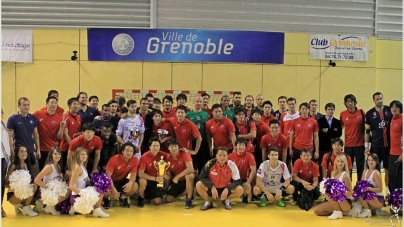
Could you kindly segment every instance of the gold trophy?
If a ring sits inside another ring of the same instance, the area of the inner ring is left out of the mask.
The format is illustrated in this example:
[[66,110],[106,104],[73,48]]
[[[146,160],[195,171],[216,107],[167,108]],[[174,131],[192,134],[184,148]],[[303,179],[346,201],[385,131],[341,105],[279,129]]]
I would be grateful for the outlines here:
[[[169,167],[170,166],[170,162],[165,162],[164,160],[164,156],[161,156],[161,160],[158,162],[154,161],[154,165],[158,173],[158,176],[163,177],[165,173]],[[163,182],[158,182],[157,187],[159,188],[163,188],[164,186]]]

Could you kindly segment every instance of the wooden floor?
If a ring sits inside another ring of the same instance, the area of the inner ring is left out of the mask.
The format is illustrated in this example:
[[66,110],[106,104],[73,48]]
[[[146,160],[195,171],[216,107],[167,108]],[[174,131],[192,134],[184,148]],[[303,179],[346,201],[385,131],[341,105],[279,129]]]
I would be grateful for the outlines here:
[[363,219],[348,217],[344,217],[338,220],[328,220],[327,217],[319,217],[314,214],[313,210],[305,211],[300,209],[296,206],[292,206],[286,201],[286,207],[282,208],[278,207],[274,204],[269,204],[267,207],[261,208],[257,206],[259,202],[251,202],[247,205],[242,205],[240,199],[232,202],[233,208],[231,211],[225,210],[220,201],[214,201],[215,208],[207,211],[200,211],[199,207],[204,203],[200,198],[195,200],[193,209],[184,209],[184,198],[174,203],[157,206],[146,204],[144,208],[139,208],[135,206],[136,201],[131,202],[131,208],[122,208],[117,205],[106,211],[110,214],[110,218],[94,218],[90,215],[79,215],[71,216],[67,215],[55,216],[41,212],[35,217],[31,217],[15,214],[12,205],[5,201],[3,206],[8,216],[2,219],[2,226],[9,227],[16,227],[25,226],[34,227],[38,226],[61,227],[77,227],[81,226],[98,227],[132,226],[141,227],[146,227],[153,226],[158,227],[173,226],[180,227],[184,226],[193,227],[221,226],[219,227],[235,226],[233,227],[244,226],[264,227],[273,226],[279,227],[288,226],[297,226],[301,227],[312,226],[314,227],[319,226],[335,227],[346,226],[362,227],[377,226],[392,226],[389,220],[390,216],[375,216],[369,219]]

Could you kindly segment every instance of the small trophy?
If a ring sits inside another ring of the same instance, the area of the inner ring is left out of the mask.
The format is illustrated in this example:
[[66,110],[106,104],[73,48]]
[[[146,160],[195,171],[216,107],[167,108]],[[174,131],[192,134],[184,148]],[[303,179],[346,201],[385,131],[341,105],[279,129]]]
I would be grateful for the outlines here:
[[[163,177],[165,173],[169,167],[170,166],[170,162],[165,162],[164,160],[164,156],[161,156],[161,160],[158,162],[154,161],[154,165],[157,171],[158,176]],[[158,188],[163,188],[164,186],[163,182],[159,182],[157,185]]]

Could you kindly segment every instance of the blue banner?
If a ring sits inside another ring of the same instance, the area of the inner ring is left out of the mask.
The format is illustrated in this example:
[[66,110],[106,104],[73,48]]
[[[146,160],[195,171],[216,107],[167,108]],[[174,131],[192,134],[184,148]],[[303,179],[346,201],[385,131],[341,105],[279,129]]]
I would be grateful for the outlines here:
[[233,62],[256,63],[266,63],[283,64],[284,60],[284,33],[274,32],[238,31],[212,30],[176,29],[104,29],[92,28],[88,30],[88,57],[90,61],[148,61],[171,62]]

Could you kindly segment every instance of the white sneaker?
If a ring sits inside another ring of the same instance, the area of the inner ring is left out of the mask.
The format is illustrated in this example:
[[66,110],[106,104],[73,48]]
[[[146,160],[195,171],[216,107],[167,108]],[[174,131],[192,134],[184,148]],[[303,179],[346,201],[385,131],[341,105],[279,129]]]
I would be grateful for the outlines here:
[[99,217],[106,218],[110,216],[110,215],[106,213],[99,207],[93,210],[93,217]]
[[37,200],[36,199],[35,205],[33,210],[36,212],[42,211],[44,208],[43,204]]
[[22,213],[21,210],[23,206],[22,204],[16,204],[18,205],[14,205],[14,209],[16,214]]
[[77,212],[76,211],[72,205],[71,208],[69,211],[69,215],[73,215]]
[[54,206],[47,206],[44,208],[44,212],[49,213],[56,216],[61,214],[60,212],[56,210]]
[[340,211],[334,211],[333,214],[328,217],[329,220],[334,220],[343,218],[342,217],[342,212]]
[[38,214],[38,213],[32,210],[30,206],[24,206],[22,209],[22,214],[24,215],[33,216],[37,216]]
[[355,217],[362,218],[372,217],[371,210],[369,209],[364,209]]

